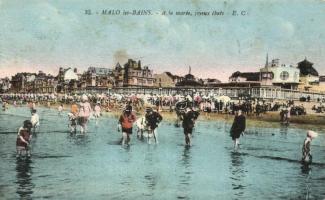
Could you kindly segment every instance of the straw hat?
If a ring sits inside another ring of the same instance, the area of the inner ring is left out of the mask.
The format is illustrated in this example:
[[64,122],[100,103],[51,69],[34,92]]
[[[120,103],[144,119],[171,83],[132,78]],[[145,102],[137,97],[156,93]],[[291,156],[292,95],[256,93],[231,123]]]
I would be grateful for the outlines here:
[[307,137],[314,138],[316,138],[318,135],[318,133],[310,130],[308,130],[307,133]]

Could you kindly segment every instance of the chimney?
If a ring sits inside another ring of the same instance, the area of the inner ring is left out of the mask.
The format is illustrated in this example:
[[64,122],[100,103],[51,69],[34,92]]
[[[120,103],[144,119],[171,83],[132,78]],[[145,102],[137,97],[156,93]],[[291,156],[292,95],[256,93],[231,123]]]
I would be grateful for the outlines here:
[[74,68],[74,73],[77,73],[77,68]]
[[141,61],[139,59],[138,64],[138,68],[141,68]]

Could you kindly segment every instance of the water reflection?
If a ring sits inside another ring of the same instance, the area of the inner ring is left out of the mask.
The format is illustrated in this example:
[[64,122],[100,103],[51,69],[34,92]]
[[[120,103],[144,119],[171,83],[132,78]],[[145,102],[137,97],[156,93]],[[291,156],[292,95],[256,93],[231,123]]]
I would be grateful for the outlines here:
[[84,146],[88,145],[91,141],[88,135],[86,133],[85,135],[81,134],[74,134],[76,135],[71,135],[71,139],[74,139],[72,140],[75,145],[79,145]]
[[288,128],[288,126],[284,125],[280,126],[280,127],[279,131],[281,135],[283,138],[287,138]]
[[302,193],[301,197],[304,197],[306,199],[310,199],[311,191],[311,187],[310,189],[311,183],[311,173],[312,171],[310,165],[307,163],[302,163],[301,170],[302,175],[304,180],[300,185],[301,187],[300,192]]
[[246,176],[246,171],[245,171],[243,166],[244,162],[243,157],[240,152],[231,152],[230,154],[231,158],[230,173],[231,173],[230,177],[234,194],[236,199],[243,197],[246,186],[244,184],[244,180],[243,180]]
[[192,176],[193,172],[192,167],[192,162],[191,148],[187,146],[185,146],[183,152],[182,157],[180,161],[180,165],[184,168],[183,173],[180,174],[179,179],[179,192],[177,196],[178,199],[190,199],[189,195],[191,182],[192,180]]
[[33,194],[33,189],[35,186],[32,182],[32,166],[31,168],[32,161],[29,159],[21,158],[17,158],[16,165],[16,170],[17,174],[16,176],[17,180],[16,182],[17,186],[17,190],[16,192],[20,197],[22,199],[32,199],[31,195]]
[[144,176],[144,183],[146,184],[147,190],[148,193],[144,194],[147,196],[153,196],[155,192],[158,181],[157,172],[158,169],[155,169],[155,164],[154,159],[155,157],[156,147],[151,148],[151,145],[148,145],[147,153],[145,155],[145,160],[144,158],[145,164],[144,162],[145,166],[150,166],[148,170],[146,170],[146,172]]

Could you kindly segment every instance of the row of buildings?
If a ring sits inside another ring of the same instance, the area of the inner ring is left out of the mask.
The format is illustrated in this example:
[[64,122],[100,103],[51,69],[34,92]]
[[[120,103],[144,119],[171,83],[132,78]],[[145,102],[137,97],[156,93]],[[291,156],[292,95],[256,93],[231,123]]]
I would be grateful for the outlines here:
[[197,79],[192,75],[190,73],[184,77],[174,75],[170,72],[166,72],[159,74],[153,74],[153,70],[150,70],[148,66],[142,66],[141,61],[137,61],[130,59],[123,65],[117,63],[115,67],[112,69],[101,67],[89,67],[86,71],[81,73],[75,68],[67,67],[69,68],[60,68],[57,77],[40,71],[36,73],[19,72],[10,79],[6,78],[0,80],[0,92],[12,92],[16,93],[20,92],[41,93],[52,93],[56,92],[61,93],[66,93],[78,91],[93,90],[100,90],[107,91],[108,88],[121,87],[163,87],[192,86],[209,86],[210,82],[220,83],[220,81],[215,79]]
[[110,88],[123,87],[219,87],[240,87],[263,86],[270,86],[296,90],[313,91],[325,91],[325,76],[319,76],[317,70],[313,67],[313,63],[305,59],[297,64],[297,66],[282,64],[279,59],[274,59],[269,62],[267,55],[265,65],[255,72],[242,72],[238,71],[233,73],[229,78],[228,83],[222,83],[217,79],[200,79],[191,74],[191,69],[189,66],[189,71],[187,75],[183,76],[174,75],[170,72],[166,72],[159,74],[154,74],[152,69],[151,71],[148,66],[142,66],[141,61],[137,61],[130,59],[123,65],[117,63],[115,67],[111,69],[102,67],[89,67],[87,71],[81,73],[75,68],[60,68],[58,74],[55,76],[40,71],[37,73],[32,73],[20,72],[10,78],[0,79],[0,92],[11,92],[52,93],[56,92],[61,93],[66,93],[78,91],[93,90],[101,90],[106,91]]

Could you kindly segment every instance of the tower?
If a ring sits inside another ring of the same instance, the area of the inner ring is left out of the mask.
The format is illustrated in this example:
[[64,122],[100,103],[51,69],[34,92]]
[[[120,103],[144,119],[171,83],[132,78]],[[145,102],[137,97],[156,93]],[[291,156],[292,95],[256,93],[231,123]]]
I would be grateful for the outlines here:
[[268,54],[267,52],[266,59],[265,67],[268,67]]

